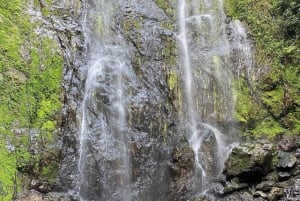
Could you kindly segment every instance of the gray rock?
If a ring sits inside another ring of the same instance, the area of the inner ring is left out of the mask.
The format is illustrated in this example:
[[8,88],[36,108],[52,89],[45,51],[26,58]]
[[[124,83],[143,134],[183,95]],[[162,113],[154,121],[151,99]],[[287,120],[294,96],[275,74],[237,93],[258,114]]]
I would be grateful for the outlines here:
[[299,157],[300,159],[300,148],[298,148],[297,150],[296,148],[295,155],[298,159]]
[[277,182],[279,181],[278,174],[276,171],[275,171],[268,173],[264,178],[264,180],[268,181],[272,181]]
[[[4,73],[4,76],[13,81],[13,82],[17,82],[18,83],[23,84],[25,83],[27,79],[25,75],[25,74],[14,68],[10,68],[9,70]],[[2,81],[1,79],[1,75],[0,78],[0,82]]]
[[42,201],[43,197],[42,194],[36,191],[30,190],[32,191],[25,192],[18,195],[17,198],[14,199],[14,201]]
[[261,191],[256,191],[254,194],[255,197],[258,197],[267,198],[267,194]]
[[243,191],[237,191],[233,193],[222,198],[218,198],[214,200],[216,201],[253,201],[254,199],[254,198],[250,192],[246,190],[241,190]]
[[278,172],[279,180],[280,181],[284,181],[288,179],[288,177],[289,179],[291,175],[289,174],[291,173],[286,172]]
[[248,184],[244,183],[236,183],[232,181],[230,182],[226,182],[224,186],[224,190],[223,190],[225,194],[228,194],[241,189],[248,187]]
[[213,200],[208,197],[210,196],[201,195],[199,196],[194,197],[196,198],[192,198],[192,201],[211,201]]
[[283,188],[288,187],[293,185],[293,181],[291,180],[286,180],[288,181],[283,181],[276,183],[276,187]]
[[74,201],[72,197],[66,193],[62,193],[52,192],[43,196],[43,201]]
[[267,199],[261,197],[257,197],[252,200],[254,201],[267,201]]
[[273,187],[268,195],[268,200],[271,201],[276,201],[281,197],[284,195],[284,192],[283,188]]
[[19,194],[14,200],[15,201],[70,201],[72,200],[70,196],[71,195],[69,195],[65,193],[58,193],[54,192],[47,194],[42,194],[34,190],[29,190],[31,191],[24,192]]
[[257,190],[265,192],[271,190],[271,188],[275,186],[275,181],[271,181],[273,180],[269,181],[266,181],[259,183],[256,187]]
[[297,161],[297,159],[293,153],[286,152],[280,151],[279,150],[278,157],[278,161],[276,167],[279,169],[290,169],[294,167]]

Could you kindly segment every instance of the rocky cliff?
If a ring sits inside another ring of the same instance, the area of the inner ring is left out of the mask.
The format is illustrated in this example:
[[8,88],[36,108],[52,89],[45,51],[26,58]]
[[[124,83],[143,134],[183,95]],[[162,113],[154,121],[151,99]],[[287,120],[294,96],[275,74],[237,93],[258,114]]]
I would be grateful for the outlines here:
[[[122,38],[130,56],[125,58],[130,65],[130,74],[125,76],[128,97],[127,102],[128,112],[126,117],[128,126],[126,133],[130,156],[132,188],[133,199],[146,201],[185,200],[211,200],[212,196],[217,200],[292,200],[299,197],[299,137],[286,137],[287,134],[299,135],[299,60],[297,53],[299,47],[298,32],[287,25],[285,34],[278,38],[273,37],[280,27],[273,20],[273,9],[278,5],[282,10],[275,14],[279,20],[285,7],[279,3],[273,6],[273,1],[251,3],[227,1],[227,12],[230,17],[242,20],[249,30],[253,43],[246,36],[243,40],[249,40],[255,53],[251,70],[243,66],[234,72],[237,101],[236,122],[217,119],[222,131],[231,134],[239,133],[249,141],[255,137],[272,138],[277,135],[281,135],[279,143],[264,141],[242,143],[234,148],[223,170],[224,178],[216,178],[209,192],[209,196],[196,196],[194,187],[195,180],[195,158],[181,123],[183,112],[183,90],[181,64],[179,60],[179,49],[176,35],[178,31],[177,20],[177,1],[143,0],[139,1],[118,1],[113,14],[114,23],[110,27],[112,35],[118,33]],[[1,89],[0,124],[1,143],[0,158],[4,165],[0,167],[0,193],[4,200],[9,200],[13,197],[17,200],[75,200],[79,198],[72,192],[76,187],[79,175],[78,162],[80,155],[80,144],[79,139],[83,113],[82,106],[89,65],[89,53],[92,46],[84,30],[94,27],[93,33],[103,35],[104,20],[89,18],[88,10],[94,8],[96,1],[74,0],[54,1],[33,0],[26,3],[19,0],[13,0],[8,3],[0,0],[0,49],[1,53],[0,84]],[[101,177],[101,158],[95,142],[100,139],[95,135],[90,141],[86,151],[88,180],[94,184],[98,184]],[[95,99],[87,106],[91,112],[89,118],[98,121],[100,112],[107,115],[113,112],[108,109],[109,97],[100,91],[93,93]],[[85,193],[89,199],[97,200],[101,193],[101,187],[93,185]],[[229,41],[241,40],[233,36],[232,19],[227,18],[227,31]],[[265,19],[252,20],[254,13],[245,10],[251,4]],[[237,65],[239,47],[232,46],[232,64]],[[264,20],[274,23],[274,30],[267,30],[260,22]],[[211,139],[203,149],[209,150],[211,145],[216,142]],[[91,124],[88,129],[97,131],[98,127]],[[239,125],[241,129],[231,129],[231,125]],[[268,8],[270,12],[266,14],[263,8]],[[283,52],[275,53],[281,48]],[[267,38],[262,37],[264,31]]]

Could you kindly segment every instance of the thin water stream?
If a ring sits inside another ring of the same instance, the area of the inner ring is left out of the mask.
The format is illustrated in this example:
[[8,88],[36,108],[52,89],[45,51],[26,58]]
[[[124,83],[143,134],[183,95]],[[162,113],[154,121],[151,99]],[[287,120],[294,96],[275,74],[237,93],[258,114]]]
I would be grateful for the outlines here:
[[86,34],[89,49],[88,53],[87,78],[85,82],[84,97],[82,104],[82,116],[81,129],[79,139],[79,155],[78,166],[79,176],[76,187],[76,195],[81,201],[102,200],[127,201],[131,201],[130,186],[130,157],[128,153],[128,139],[126,135],[127,128],[126,117],[126,98],[124,94],[126,90],[125,81],[130,63],[128,56],[128,51],[123,41],[122,36],[111,31],[111,27],[114,22],[112,18],[114,7],[114,1],[99,1],[95,0],[88,2],[88,12],[86,24]]
[[190,144],[195,156],[194,192],[199,193],[204,193],[210,189],[213,181],[220,176],[226,157],[230,151],[232,140],[217,129],[219,122],[234,122],[234,112],[235,100],[233,88],[233,79],[230,43],[227,36],[225,21],[226,17],[223,10],[223,0],[194,0],[190,1],[186,0],[179,0],[178,5],[178,21],[179,28],[178,39],[181,49],[181,57],[183,73],[182,79],[184,83],[184,117],[183,121]]

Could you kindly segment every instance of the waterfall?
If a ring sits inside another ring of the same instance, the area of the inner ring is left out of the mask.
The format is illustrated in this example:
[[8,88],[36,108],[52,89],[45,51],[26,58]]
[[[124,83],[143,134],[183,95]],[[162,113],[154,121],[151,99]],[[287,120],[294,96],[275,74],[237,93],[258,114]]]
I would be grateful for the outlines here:
[[79,139],[79,154],[78,165],[79,179],[78,177],[75,193],[79,200],[83,201],[100,200],[131,201],[130,186],[130,157],[128,151],[128,142],[126,116],[126,96],[125,98],[126,86],[125,81],[128,75],[128,69],[130,65],[128,54],[128,50],[121,35],[112,31],[111,28],[114,22],[112,18],[114,6],[114,1],[96,1],[89,1],[87,6],[88,12],[86,19],[86,27],[85,31],[89,49],[88,52],[87,75],[85,83],[84,96],[82,104],[82,116],[81,129]]
[[204,193],[210,189],[213,181],[217,179],[220,175],[226,158],[230,151],[234,140],[230,139],[227,135],[222,134],[217,127],[225,127],[234,126],[234,114],[235,100],[233,88],[233,74],[234,68],[231,59],[231,45],[226,32],[226,17],[223,10],[223,0],[178,0],[178,39],[181,51],[182,77],[184,84],[184,100],[183,125],[185,129],[195,156],[195,173],[193,187],[196,193]]
[[[220,178],[224,163],[236,140],[230,130],[235,127],[234,121],[235,100],[233,86],[234,76],[247,69],[251,62],[251,49],[244,30],[239,22],[226,23],[222,0],[178,0],[178,25],[175,33],[165,27],[173,19],[164,12],[158,2],[146,0],[133,0],[129,1],[117,0],[89,0],[84,2],[86,6],[84,29],[87,46],[86,55],[86,65],[79,71],[85,79],[80,114],[80,131],[78,131],[78,146],[76,175],[72,184],[72,194],[78,201],[132,201],[136,200],[153,201],[164,201],[182,196],[188,199],[194,195],[208,193],[213,186],[214,181]],[[187,169],[172,157],[179,157],[182,149],[186,151],[184,161],[190,161]],[[168,59],[177,58],[176,39],[180,48],[179,60],[167,61]],[[176,83],[178,79],[182,81],[183,88]],[[195,164],[193,169],[193,151]],[[232,57],[238,57],[234,62]]]

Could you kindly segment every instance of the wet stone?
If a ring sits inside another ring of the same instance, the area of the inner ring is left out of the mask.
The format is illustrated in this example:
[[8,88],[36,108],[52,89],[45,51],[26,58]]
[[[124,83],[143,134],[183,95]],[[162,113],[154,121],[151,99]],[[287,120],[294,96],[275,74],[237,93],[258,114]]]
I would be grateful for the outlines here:
[[267,198],[267,194],[261,191],[256,191],[254,194],[255,197],[258,197]]
[[275,186],[275,182],[273,181],[266,181],[259,183],[256,187],[256,189],[264,192],[267,191],[271,190],[271,188]]
[[238,190],[248,187],[248,184],[244,183],[237,183],[233,181],[229,182],[226,182],[225,187],[224,185],[224,190],[223,190],[225,194],[231,193]]
[[268,200],[271,201],[276,201],[281,197],[284,195],[284,189],[282,188],[274,187],[270,190],[272,191],[268,194]]
[[279,180],[280,181],[284,181],[290,178],[291,174],[290,176],[290,173],[286,172],[278,172]]
[[268,173],[272,168],[273,151],[273,147],[271,143],[263,141],[259,142],[253,143],[244,143],[239,145],[232,150],[232,153],[229,158],[226,162],[224,172],[227,178],[236,177],[247,182],[253,182],[261,180],[262,176]]
[[295,153],[295,157],[300,158],[300,148],[296,149]]
[[278,174],[278,173],[274,171],[269,173],[264,177],[264,180],[278,182],[279,181]]
[[277,168],[280,169],[284,170],[285,169],[290,169],[294,167],[297,161],[297,159],[293,153],[283,152],[284,151],[279,151],[278,155],[278,159]]

